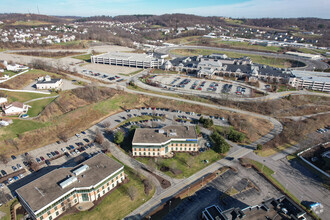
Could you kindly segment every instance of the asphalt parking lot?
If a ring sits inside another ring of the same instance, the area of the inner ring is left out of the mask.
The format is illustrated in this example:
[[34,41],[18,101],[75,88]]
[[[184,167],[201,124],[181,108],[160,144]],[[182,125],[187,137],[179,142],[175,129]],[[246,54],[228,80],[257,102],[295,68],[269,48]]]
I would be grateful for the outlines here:
[[[278,191],[254,170],[250,168],[248,169],[241,166],[237,163],[234,171],[230,169],[206,185],[187,199],[183,201],[166,215],[163,219],[167,220],[192,219],[200,219],[200,216],[203,209],[211,205],[218,205],[223,210],[225,210],[234,207],[246,208],[244,207],[257,205],[270,198],[277,198],[282,194]],[[238,194],[232,196],[228,196],[228,193],[233,186],[238,192]]]
[[[173,124],[178,125],[194,125],[201,115],[190,112],[185,112],[178,110],[163,109],[148,107],[149,108],[134,109],[121,112],[110,116],[101,122],[82,132],[78,133],[74,137],[69,138],[67,142],[60,141],[57,143],[53,143],[43,147],[27,152],[33,159],[43,161],[51,158],[48,155],[52,157],[58,157],[60,159],[51,160],[51,166],[64,164],[68,160],[81,154],[83,152],[77,152],[77,149],[81,147],[81,143],[85,145],[89,144],[94,140],[96,128],[103,129],[103,122],[107,121],[110,122],[110,128],[116,130],[121,128],[117,126],[121,124],[124,129],[123,122],[127,119],[144,115],[150,115],[157,116],[164,115],[164,120],[151,121],[149,120],[145,122],[139,122],[133,123],[136,125],[152,127],[160,127]],[[8,175],[13,172],[12,166],[17,167],[18,163],[26,170],[25,177],[31,174],[27,167],[25,167],[23,163],[24,159],[24,155],[13,155],[17,158],[11,160],[6,164],[0,163],[0,171],[4,170]],[[215,125],[229,126],[227,119],[223,118],[220,116],[212,116],[202,115],[206,118],[212,118]],[[59,157],[67,152],[69,152],[69,147],[71,145],[76,149],[70,151],[75,151],[76,152],[73,156],[71,152],[69,159],[65,156]],[[96,145],[83,151],[87,153],[98,151],[101,149]],[[2,189],[9,193],[8,189],[5,185]],[[42,162],[41,167],[47,167],[47,165]],[[16,180],[8,186],[14,184]],[[42,156],[44,160],[41,159]],[[132,126],[131,125],[125,127]]]
[[251,89],[234,83],[225,83],[227,82],[209,80],[201,78],[195,78],[179,77],[172,75],[156,75],[152,79],[152,81],[157,82],[169,88],[176,89],[181,89],[189,91],[193,91],[193,90],[218,94],[222,93],[233,94],[238,96],[242,95],[247,96],[251,96]]

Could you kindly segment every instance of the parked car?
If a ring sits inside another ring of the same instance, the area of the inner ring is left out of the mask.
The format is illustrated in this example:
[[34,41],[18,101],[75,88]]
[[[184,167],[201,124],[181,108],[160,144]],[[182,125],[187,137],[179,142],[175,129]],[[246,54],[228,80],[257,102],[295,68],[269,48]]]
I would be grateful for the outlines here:
[[12,166],[13,171],[16,171],[18,169],[14,166]]
[[16,181],[20,179],[16,176],[15,176],[12,178]]
[[81,135],[77,133],[77,134],[74,135],[79,138],[80,136]]
[[24,178],[24,174],[19,174],[20,179],[21,178]]
[[76,148],[72,145],[70,145],[68,146],[72,149],[74,149]]
[[65,148],[61,148],[62,152],[66,152],[66,149]]
[[42,161],[38,158],[36,158],[36,162],[39,163]]
[[56,153],[54,154],[59,155],[59,152],[57,151],[54,152]]
[[50,166],[49,165],[51,164],[49,160],[45,160],[46,165]]
[[48,158],[52,158],[53,157],[52,154],[48,153],[47,154]]
[[22,169],[22,166],[19,164],[17,164],[17,168],[20,169]]
[[44,157],[41,156],[40,158],[43,162],[45,160]]
[[83,134],[86,134],[86,132],[84,131],[80,132]]
[[11,182],[15,181],[11,178],[9,178],[8,181],[9,183],[13,183]]
[[4,176],[8,175],[7,174],[5,170],[1,170],[1,174]]
[[0,188],[4,188],[4,184],[2,183],[0,183]]
[[16,156],[12,155],[11,156],[12,160],[15,160],[16,158]]
[[56,153],[55,152],[51,152],[52,157],[53,156],[56,156]]
[[65,156],[67,157],[71,157],[70,156],[68,152],[65,152]]

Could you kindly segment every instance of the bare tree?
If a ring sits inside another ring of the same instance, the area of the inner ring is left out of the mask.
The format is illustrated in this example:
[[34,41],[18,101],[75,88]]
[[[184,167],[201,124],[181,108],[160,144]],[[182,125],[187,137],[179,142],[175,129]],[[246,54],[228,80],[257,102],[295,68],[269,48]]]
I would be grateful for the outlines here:
[[110,120],[106,120],[108,121],[103,122],[103,126],[106,131],[109,131],[111,124]]
[[136,196],[137,196],[137,192],[138,192],[135,186],[130,186],[127,190],[127,192],[132,201],[135,200]]
[[102,148],[104,152],[110,152],[111,147],[111,143],[108,141],[104,141],[102,144]]
[[67,142],[68,140],[68,136],[63,130],[62,132],[58,134],[58,138],[64,142]]
[[104,137],[102,133],[98,128],[96,131],[95,138],[95,142],[100,143],[98,144],[102,144],[104,141]]
[[38,171],[40,168],[39,164],[37,162],[33,162],[29,165],[30,167],[33,171]]

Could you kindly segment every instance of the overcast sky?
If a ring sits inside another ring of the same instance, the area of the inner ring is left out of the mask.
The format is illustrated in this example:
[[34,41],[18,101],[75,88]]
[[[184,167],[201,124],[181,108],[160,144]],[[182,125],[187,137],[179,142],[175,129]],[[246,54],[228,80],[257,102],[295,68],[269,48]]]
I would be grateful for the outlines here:
[[180,13],[186,13],[207,16],[222,16],[240,18],[280,17],[309,17],[330,18],[330,0],[52,0],[1,0],[0,13],[38,13],[38,7],[41,14],[54,15],[94,16],[92,15],[108,15],[112,16],[119,15],[142,14],[151,14]]

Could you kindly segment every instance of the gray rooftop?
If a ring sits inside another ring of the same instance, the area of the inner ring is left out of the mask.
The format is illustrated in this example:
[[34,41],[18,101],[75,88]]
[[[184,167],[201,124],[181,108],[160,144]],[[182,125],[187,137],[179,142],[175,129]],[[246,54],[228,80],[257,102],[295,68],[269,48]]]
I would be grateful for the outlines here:
[[174,138],[177,139],[197,139],[197,133],[195,127],[196,126],[167,126],[160,129],[146,128],[137,128],[135,131],[133,139],[132,144],[142,143],[151,144],[158,144],[163,143],[169,140]]
[[42,81],[39,81],[35,84],[52,84],[57,82],[61,80],[62,79],[52,79],[48,81],[44,80]]
[[[113,174],[118,170],[124,166],[116,161],[110,158],[106,154],[101,153],[87,160],[75,167],[69,167],[59,168],[50,172],[47,174],[27,184],[16,190],[17,194],[19,194],[28,204],[32,210],[37,211],[51,203],[55,200],[60,197],[74,188],[89,187],[97,184],[105,178]],[[77,176],[78,180],[63,188],[59,184],[68,179],[68,175],[75,177],[72,171],[76,169],[81,167],[83,165],[88,165],[89,169]]]
[[316,72],[310,71],[296,70],[292,70],[293,74],[298,78],[309,81],[314,81],[321,82],[330,83],[330,73],[324,72]]

